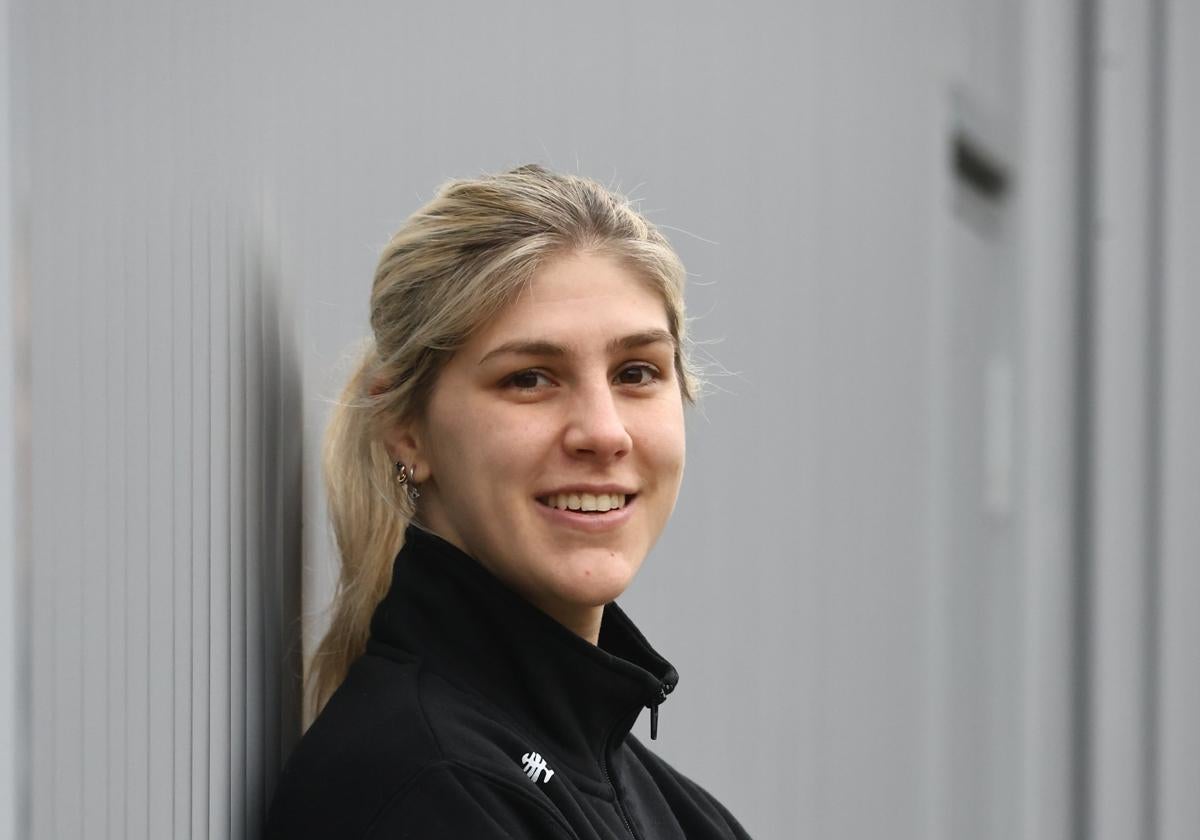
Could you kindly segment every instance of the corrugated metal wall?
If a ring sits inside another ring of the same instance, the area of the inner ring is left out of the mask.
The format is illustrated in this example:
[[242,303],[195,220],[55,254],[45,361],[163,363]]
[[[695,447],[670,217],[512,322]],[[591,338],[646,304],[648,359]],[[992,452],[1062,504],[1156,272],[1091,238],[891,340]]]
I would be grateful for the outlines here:
[[[34,227],[34,286],[34,394],[32,626],[34,836],[71,837],[97,833],[109,837],[225,836],[227,826],[254,826],[291,730],[298,647],[299,467],[298,377],[277,276],[244,234],[258,226],[246,210],[150,196],[133,211],[112,193],[84,187],[59,214]],[[86,184],[89,173],[61,172]],[[103,208],[87,196],[107,195]]]
[[1200,147],[1200,102],[1193,82],[1200,77],[1200,3],[1179,0],[1164,3],[1164,153],[1162,227],[1162,339],[1160,471],[1159,560],[1155,664],[1159,677],[1155,713],[1155,823],[1161,840],[1183,840],[1195,834],[1200,824],[1200,674],[1200,609],[1200,445],[1196,444],[1200,421],[1200,250],[1200,160],[1194,150]]
[[25,660],[23,647],[25,615],[22,605],[25,588],[17,558],[26,555],[27,530],[20,525],[27,512],[24,489],[28,466],[20,445],[29,437],[21,422],[25,412],[19,404],[19,396],[24,390],[25,355],[17,350],[27,345],[14,276],[18,265],[14,247],[17,241],[13,157],[13,68],[9,60],[12,41],[10,2],[0,0],[0,61],[0,840],[17,840],[26,813],[27,787],[24,783],[22,758],[27,752],[23,739],[25,717],[22,664]]
[[231,11],[154,3],[40,3],[27,9],[19,31],[33,118],[26,125],[32,339],[32,553],[30,632],[32,838],[255,837],[280,761],[296,736],[300,525],[300,370],[291,287],[283,275],[267,188],[248,174],[264,169],[226,109],[233,101],[234,29],[220,18]]
[[1088,594],[1087,627],[1080,656],[1087,664],[1079,713],[1086,726],[1079,769],[1083,800],[1076,836],[1090,840],[1175,840],[1195,836],[1200,826],[1200,658],[1195,654],[1200,635],[1195,606],[1200,592],[1200,451],[1195,439],[1200,423],[1200,343],[1196,339],[1200,316],[1200,253],[1196,232],[1200,216],[1200,170],[1193,151],[1200,142],[1200,102],[1195,95],[1200,19],[1197,3],[1166,0],[1097,0],[1090,8],[1091,126],[1086,218],[1091,294],[1087,305],[1091,319],[1090,423],[1081,433],[1089,448],[1087,576],[1076,584]]

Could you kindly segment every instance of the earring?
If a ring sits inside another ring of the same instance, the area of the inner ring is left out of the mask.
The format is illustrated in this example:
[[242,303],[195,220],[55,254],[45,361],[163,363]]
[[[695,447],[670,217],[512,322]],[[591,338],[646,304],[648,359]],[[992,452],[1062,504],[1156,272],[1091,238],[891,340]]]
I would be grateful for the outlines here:
[[420,492],[414,483],[410,483],[413,473],[408,467],[398,460],[395,464],[397,472],[396,480],[397,484],[402,486],[407,485],[407,492],[411,501],[415,502],[420,496]]

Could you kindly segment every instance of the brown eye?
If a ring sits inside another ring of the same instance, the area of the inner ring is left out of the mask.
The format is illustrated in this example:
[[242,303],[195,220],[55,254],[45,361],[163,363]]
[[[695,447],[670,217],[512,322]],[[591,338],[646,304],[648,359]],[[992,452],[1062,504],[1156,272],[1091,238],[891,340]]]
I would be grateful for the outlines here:
[[506,381],[505,385],[521,390],[534,390],[544,383],[549,383],[548,377],[542,372],[535,370],[526,370],[512,374]]
[[654,381],[657,377],[657,370],[649,365],[640,364],[636,365],[632,365],[621,370],[617,375],[617,379],[620,384],[640,386],[647,385]]

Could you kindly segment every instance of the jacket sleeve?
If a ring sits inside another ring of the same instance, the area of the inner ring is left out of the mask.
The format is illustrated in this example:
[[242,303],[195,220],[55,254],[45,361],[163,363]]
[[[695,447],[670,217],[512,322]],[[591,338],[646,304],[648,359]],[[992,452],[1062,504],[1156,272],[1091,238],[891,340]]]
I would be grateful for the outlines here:
[[578,840],[549,802],[532,790],[481,769],[453,762],[442,762],[426,768],[395,797],[376,817],[366,835],[367,840],[442,840],[446,838],[462,838],[472,840]]

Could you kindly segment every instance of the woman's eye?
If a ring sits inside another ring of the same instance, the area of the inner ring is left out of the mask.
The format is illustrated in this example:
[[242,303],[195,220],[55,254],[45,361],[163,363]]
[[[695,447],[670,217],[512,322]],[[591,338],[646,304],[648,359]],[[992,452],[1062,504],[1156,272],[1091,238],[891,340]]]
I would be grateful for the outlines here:
[[549,378],[542,372],[535,370],[527,370],[515,373],[508,377],[506,384],[511,387],[521,390],[533,390],[545,384],[550,384]]
[[649,384],[657,378],[657,370],[650,365],[642,364],[637,365],[632,365],[623,369],[618,373],[617,378],[620,384],[635,385],[645,385]]

